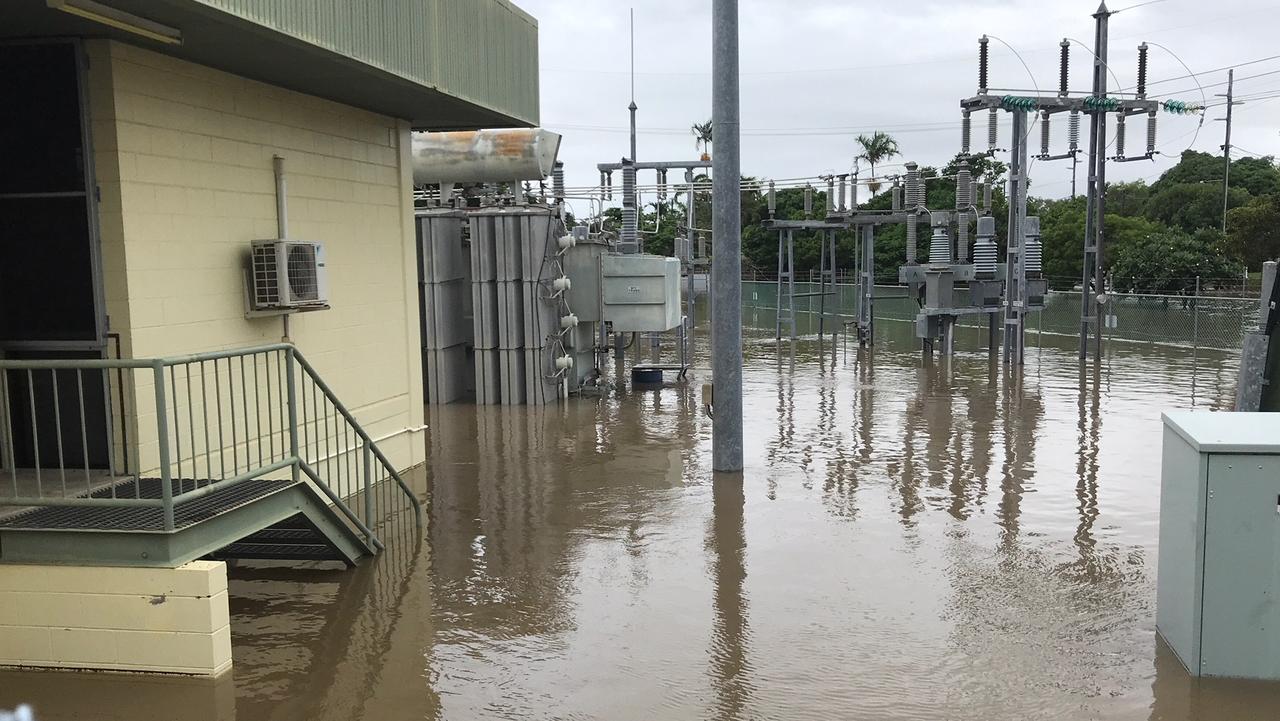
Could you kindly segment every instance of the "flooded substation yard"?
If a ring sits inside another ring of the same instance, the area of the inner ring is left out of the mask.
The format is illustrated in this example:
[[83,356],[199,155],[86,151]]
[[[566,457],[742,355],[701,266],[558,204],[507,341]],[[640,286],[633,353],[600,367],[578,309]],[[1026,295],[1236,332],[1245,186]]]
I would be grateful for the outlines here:
[[751,331],[745,360],[746,470],[743,479],[713,479],[709,466],[711,425],[699,402],[705,355],[689,382],[640,391],[624,383],[604,397],[539,409],[451,405],[430,410],[426,467],[412,479],[431,509],[422,540],[409,530],[360,568],[242,563],[230,571],[234,672],[215,682],[106,675],[8,673],[0,676],[0,706],[31,700],[43,719],[899,719],[1280,719],[1280,685],[1192,679],[1156,637],[1154,623],[1162,409],[1229,407],[1237,365],[1233,354],[1113,343],[1102,362],[1079,368],[1073,338],[1029,336],[1026,368],[1019,374],[989,360],[976,330],[962,329],[953,361],[923,364],[906,323],[882,323],[874,352],[808,339],[776,346],[770,331]]

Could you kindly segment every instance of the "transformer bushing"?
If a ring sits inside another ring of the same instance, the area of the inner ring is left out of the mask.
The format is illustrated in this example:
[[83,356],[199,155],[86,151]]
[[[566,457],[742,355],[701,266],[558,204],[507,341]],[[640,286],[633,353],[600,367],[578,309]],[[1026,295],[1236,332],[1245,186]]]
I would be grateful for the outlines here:
[[995,279],[997,271],[998,250],[995,239],[996,230],[994,216],[983,216],[978,218],[977,223],[976,238],[973,250],[973,263],[977,277],[985,279]]
[[561,161],[556,161],[553,166],[552,177],[552,181],[553,197],[556,202],[563,202],[565,198],[565,178],[564,163]]
[[961,153],[964,155],[969,155],[971,146],[971,111],[967,109],[962,110],[961,147]]
[[952,256],[951,239],[949,235],[949,221],[948,214],[944,212],[932,212],[930,216],[932,231],[929,252],[929,262],[931,266],[946,266],[951,264]]
[[1024,268],[1028,277],[1039,277],[1042,272],[1042,242],[1040,232],[1040,222],[1038,216],[1027,216],[1024,220]]

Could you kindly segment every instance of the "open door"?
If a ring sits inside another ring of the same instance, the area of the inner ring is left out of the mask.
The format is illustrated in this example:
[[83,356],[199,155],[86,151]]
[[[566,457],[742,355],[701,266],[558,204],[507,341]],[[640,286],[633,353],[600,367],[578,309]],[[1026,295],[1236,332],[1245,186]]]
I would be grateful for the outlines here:
[[[0,213],[0,357],[11,359],[97,358],[106,356],[106,327],[96,227],[97,212],[84,76],[85,61],[82,46],[76,41],[16,42],[0,44]],[[86,373],[79,378],[74,371],[10,371],[0,391],[7,390],[7,429],[9,452],[3,460],[20,468],[56,466],[59,453],[81,465],[87,455],[90,467],[105,468],[109,463],[108,379],[104,373]],[[85,424],[92,424],[88,433],[81,432],[81,403]],[[62,448],[52,441],[61,435]],[[40,438],[38,453],[33,439]]]

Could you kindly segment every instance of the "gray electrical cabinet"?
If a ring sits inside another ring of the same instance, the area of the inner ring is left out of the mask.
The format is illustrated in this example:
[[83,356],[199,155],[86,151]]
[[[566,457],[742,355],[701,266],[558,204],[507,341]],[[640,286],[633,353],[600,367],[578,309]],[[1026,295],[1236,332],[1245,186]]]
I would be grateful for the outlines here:
[[611,323],[613,332],[663,332],[677,328],[681,324],[680,260],[670,257],[640,254],[610,254],[601,256],[601,303],[603,319]]
[[1280,413],[1182,412],[1164,413],[1160,508],[1157,604],[1157,630],[1192,675],[1280,680]]

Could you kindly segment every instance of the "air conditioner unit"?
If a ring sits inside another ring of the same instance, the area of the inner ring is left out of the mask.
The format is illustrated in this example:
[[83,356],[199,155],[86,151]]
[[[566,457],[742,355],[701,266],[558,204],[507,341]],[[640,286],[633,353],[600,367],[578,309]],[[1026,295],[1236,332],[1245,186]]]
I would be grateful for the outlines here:
[[250,298],[253,311],[291,310],[308,310],[326,308],[328,301],[328,287],[323,244],[315,242],[286,240],[260,240],[251,242]]

